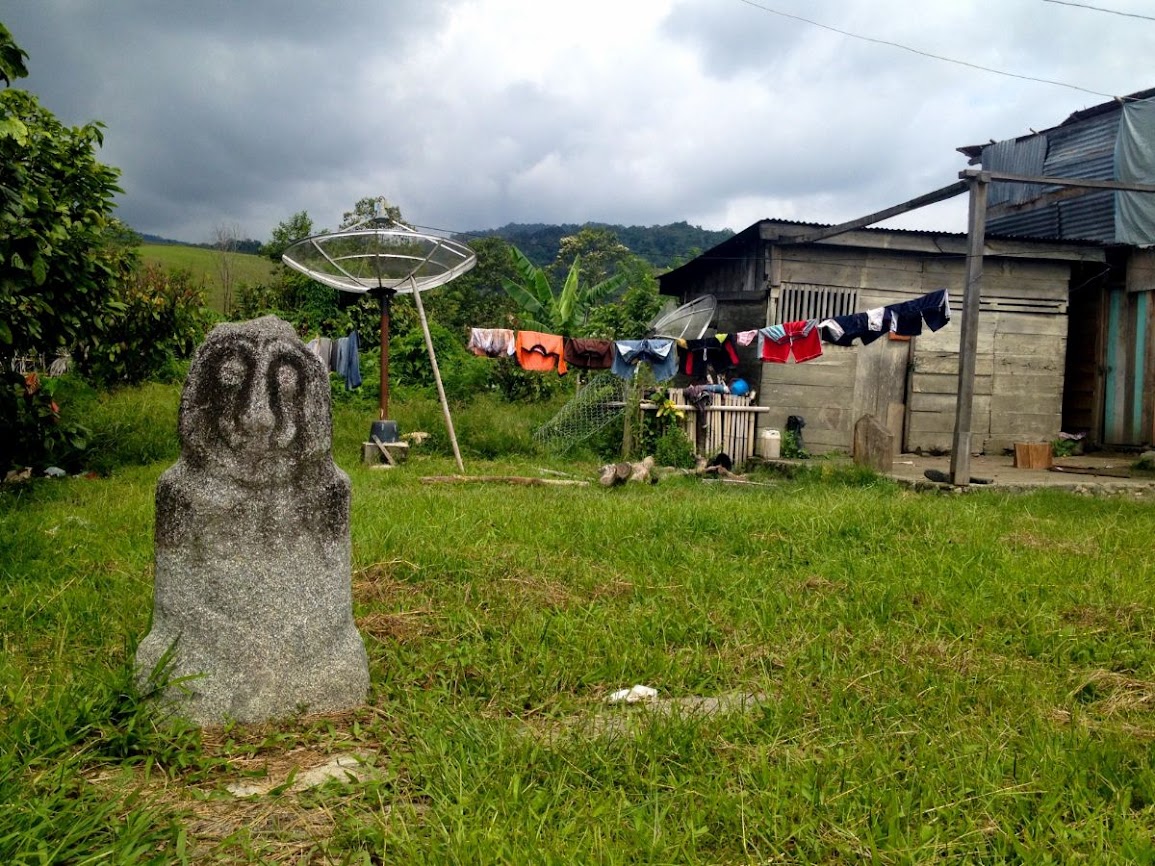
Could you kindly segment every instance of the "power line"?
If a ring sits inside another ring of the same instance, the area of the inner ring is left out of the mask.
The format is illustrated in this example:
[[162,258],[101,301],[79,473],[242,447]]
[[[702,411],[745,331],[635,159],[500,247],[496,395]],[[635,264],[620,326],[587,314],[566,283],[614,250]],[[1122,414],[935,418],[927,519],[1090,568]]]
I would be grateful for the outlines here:
[[1155,21],[1155,17],[1105,8],[1076,2],[1070,2],[1070,0],[1044,0],[1044,2],[1049,2],[1063,5],[1108,13],[1128,17],[1152,21]]
[[740,0],[738,1],[765,12],[801,22],[859,40],[900,49],[920,56],[952,63],[974,69],[1017,79],[1059,86],[1110,99],[1120,98],[1112,94],[1101,92],[1064,82],[1014,73],[928,52],[895,42],[863,35],[845,30],[810,19],[765,6],[752,0]]

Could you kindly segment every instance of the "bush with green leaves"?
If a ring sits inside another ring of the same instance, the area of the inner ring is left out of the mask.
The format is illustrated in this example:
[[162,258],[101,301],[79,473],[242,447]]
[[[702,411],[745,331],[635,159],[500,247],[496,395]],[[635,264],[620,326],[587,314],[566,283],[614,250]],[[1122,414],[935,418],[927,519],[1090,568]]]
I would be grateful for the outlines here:
[[0,473],[15,467],[31,467],[37,471],[53,465],[71,471],[80,468],[83,454],[91,434],[87,427],[79,423],[75,412],[64,413],[55,398],[60,380],[40,376],[35,373],[24,374],[5,372],[2,379],[4,392],[0,396]]
[[[437,323],[430,323],[430,332],[437,358],[439,370],[447,396],[453,399],[465,399],[475,394],[488,390],[491,365],[488,360],[472,355],[455,335]],[[392,381],[410,388],[432,389],[435,385],[433,371],[422,329],[411,330],[390,342],[390,375]]]
[[659,436],[654,444],[653,455],[658,465],[682,468],[693,468],[696,464],[695,452],[692,444],[680,428],[671,425]]
[[116,289],[102,337],[86,346],[80,367],[90,379],[102,385],[135,384],[148,380],[169,381],[179,378],[183,371],[180,362],[189,358],[204,337],[211,322],[211,315],[206,308],[203,290],[187,271],[167,271],[155,265],[147,265],[133,271]]

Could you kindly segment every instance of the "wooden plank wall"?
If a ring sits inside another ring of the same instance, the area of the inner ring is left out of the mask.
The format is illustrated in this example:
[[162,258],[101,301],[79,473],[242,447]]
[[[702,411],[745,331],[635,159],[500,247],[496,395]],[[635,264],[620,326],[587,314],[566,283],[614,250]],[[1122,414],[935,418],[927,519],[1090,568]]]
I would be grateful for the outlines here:
[[[1053,440],[1061,429],[1067,326],[1067,289],[1069,265],[996,259],[984,268],[972,427],[975,447],[989,453],[1000,453],[1015,442]],[[951,447],[955,413],[961,306],[961,291],[951,294],[954,318],[949,326],[934,334],[927,333],[915,339],[906,450],[948,451]]]
[[[951,291],[954,319],[936,335],[928,332],[909,343],[880,339],[869,346],[847,348],[824,346],[823,357],[801,364],[763,364],[758,402],[770,410],[759,419],[759,428],[785,429],[788,415],[804,416],[803,442],[810,451],[850,450],[856,418],[869,411],[894,430],[907,450],[948,451],[951,445],[957,388],[958,347],[965,260],[961,255],[933,259],[888,251],[811,247],[783,249],[782,282],[858,288],[860,310],[901,301],[944,287]],[[990,258],[985,265],[978,351],[974,427],[976,445],[996,449],[1017,440],[1057,437],[1060,424],[1066,329],[1066,301],[1070,264]],[[776,304],[768,306],[768,324],[776,321]]]

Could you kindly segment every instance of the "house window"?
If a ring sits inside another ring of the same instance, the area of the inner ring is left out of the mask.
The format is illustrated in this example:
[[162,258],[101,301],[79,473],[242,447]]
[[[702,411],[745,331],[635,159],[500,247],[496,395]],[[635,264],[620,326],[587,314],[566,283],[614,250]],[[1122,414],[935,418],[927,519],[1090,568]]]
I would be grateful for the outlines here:
[[857,288],[833,287],[810,284],[783,284],[778,304],[778,322],[787,322],[814,319],[821,319],[851,314],[857,312]]

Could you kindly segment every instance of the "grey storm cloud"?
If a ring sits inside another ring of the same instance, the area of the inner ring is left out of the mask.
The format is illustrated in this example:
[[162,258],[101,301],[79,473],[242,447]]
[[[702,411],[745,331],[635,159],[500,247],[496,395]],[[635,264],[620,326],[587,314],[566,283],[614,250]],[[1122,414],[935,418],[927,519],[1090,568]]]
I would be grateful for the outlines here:
[[[966,163],[954,148],[1049,126],[1104,97],[1054,85],[1006,77],[838,33],[776,14],[773,9],[921,51],[1116,95],[1151,87],[1146,59],[1155,24],[1034,0],[962,0],[947,5],[895,0],[587,0],[582,4],[544,4],[530,0],[334,0],[328,3],[39,0],[12,4],[0,17],[29,55],[30,78],[18,81],[68,124],[100,119],[107,127],[102,160],[123,170],[120,216],[141,231],[192,241],[208,240],[217,225],[229,224],[260,240],[295,211],[307,210],[319,227],[332,227],[361,196],[387,195],[416,224],[456,230],[496,227],[507,222],[693,223],[738,229],[766,216],[830,222],[856,217],[950,183]],[[904,226],[962,230],[963,204],[902,217]],[[1114,0],[1112,8],[1141,10],[1143,0]]]

